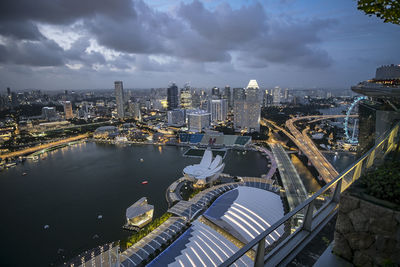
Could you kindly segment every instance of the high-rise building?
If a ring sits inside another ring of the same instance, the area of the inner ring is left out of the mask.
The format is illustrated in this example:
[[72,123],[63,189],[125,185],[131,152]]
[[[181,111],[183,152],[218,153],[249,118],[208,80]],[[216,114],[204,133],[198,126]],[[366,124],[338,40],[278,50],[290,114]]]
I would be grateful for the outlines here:
[[222,99],[214,100],[216,99],[212,100],[211,101],[211,120],[214,122],[222,122],[226,120],[227,114],[227,101],[226,99]]
[[200,108],[201,104],[201,98],[200,94],[195,91],[192,94],[192,108],[196,109]]
[[192,107],[192,96],[190,88],[188,84],[186,84],[184,88],[181,89],[180,100],[181,100],[180,103],[182,109],[191,109]]
[[202,110],[195,110],[187,114],[188,118],[188,125],[189,131],[194,132],[200,132],[209,128],[210,125],[211,115],[209,112]]
[[178,95],[178,88],[175,83],[173,83],[168,87],[167,92],[167,96],[168,110],[178,109],[178,101],[179,100]]
[[42,118],[48,121],[56,120],[57,119],[57,115],[55,107],[43,107],[42,110]]
[[244,88],[233,88],[232,105],[234,105],[235,101],[242,100],[246,99],[245,98],[245,92]]
[[226,85],[228,86],[225,86],[223,93],[223,99],[226,99],[228,104],[228,107],[231,108],[232,106],[232,99],[230,86]]
[[279,105],[281,101],[281,88],[277,86],[273,90],[273,104],[275,105]]
[[289,90],[290,89],[286,88],[284,90],[284,100],[287,101],[289,96]]
[[217,87],[213,87],[211,91],[211,95],[212,99],[219,99],[221,98],[220,89]]
[[117,112],[118,118],[124,118],[125,114],[124,103],[124,98],[123,85],[122,81],[115,81],[115,94],[116,100]]
[[74,117],[72,107],[72,103],[69,101],[65,101],[64,104],[64,109],[65,119],[70,119]]
[[250,81],[245,91],[245,99],[235,100],[234,107],[234,124],[235,130],[240,131],[255,132],[253,131],[259,132],[260,128],[260,115],[261,111],[260,102],[258,97],[259,93],[259,87],[255,79]]
[[181,109],[177,109],[175,110],[171,110],[167,112],[168,125],[173,126],[183,126],[185,123],[185,111]]

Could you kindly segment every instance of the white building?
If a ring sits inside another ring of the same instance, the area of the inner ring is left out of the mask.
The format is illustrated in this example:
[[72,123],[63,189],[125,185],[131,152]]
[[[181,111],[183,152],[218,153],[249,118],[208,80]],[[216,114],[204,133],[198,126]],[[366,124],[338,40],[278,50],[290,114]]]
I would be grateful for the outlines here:
[[185,123],[185,114],[184,110],[178,109],[174,109],[176,110],[171,110],[167,112],[168,125],[173,126],[183,126]]
[[219,177],[223,170],[225,165],[222,161],[222,157],[218,154],[213,160],[213,155],[211,149],[208,148],[204,153],[200,164],[190,165],[184,168],[183,173],[186,177],[191,178],[196,180],[196,186],[204,186],[208,183],[210,183]]
[[115,94],[116,100],[117,112],[118,118],[124,118],[125,114],[124,105],[124,100],[123,85],[122,81],[115,81]]
[[194,132],[200,132],[210,127],[211,115],[211,114],[203,110],[197,110],[195,111],[191,111],[191,112],[187,114],[188,120],[188,125],[189,131]]
[[211,120],[214,122],[222,122],[226,120],[227,114],[227,101],[226,99],[222,99],[214,100],[216,99],[212,100],[211,101]]

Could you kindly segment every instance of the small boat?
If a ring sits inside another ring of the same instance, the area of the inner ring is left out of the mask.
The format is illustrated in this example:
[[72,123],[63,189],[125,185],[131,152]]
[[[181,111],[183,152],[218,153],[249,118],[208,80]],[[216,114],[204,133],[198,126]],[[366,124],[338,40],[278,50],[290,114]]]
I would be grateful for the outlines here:
[[148,184],[148,181],[146,180],[144,181],[142,181],[143,186],[144,185]]
[[28,173],[24,172],[23,171],[22,176],[26,176],[27,174]]
[[141,157],[140,162],[143,162],[145,160],[142,158]]

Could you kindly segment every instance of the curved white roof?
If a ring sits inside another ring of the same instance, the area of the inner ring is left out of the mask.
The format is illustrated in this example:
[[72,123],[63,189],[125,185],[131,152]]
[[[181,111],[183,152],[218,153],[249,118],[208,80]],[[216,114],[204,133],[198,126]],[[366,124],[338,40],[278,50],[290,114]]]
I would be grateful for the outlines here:
[[185,167],[183,171],[184,175],[200,180],[206,180],[207,178],[211,178],[219,174],[223,171],[225,164],[222,163],[222,157],[218,155],[213,159],[212,151],[210,149],[206,149],[204,153],[203,157],[200,163],[201,164],[190,165],[186,167]]
[[[262,189],[239,186],[238,188],[228,192],[219,197],[204,214],[206,218],[212,221],[216,224],[226,229],[231,229],[230,233],[237,233],[236,237],[244,243],[248,242],[267,229],[278,220],[284,216],[284,210],[282,202],[279,195]],[[268,246],[278,239],[284,232],[284,227],[283,225],[278,228],[266,238],[266,245]]]

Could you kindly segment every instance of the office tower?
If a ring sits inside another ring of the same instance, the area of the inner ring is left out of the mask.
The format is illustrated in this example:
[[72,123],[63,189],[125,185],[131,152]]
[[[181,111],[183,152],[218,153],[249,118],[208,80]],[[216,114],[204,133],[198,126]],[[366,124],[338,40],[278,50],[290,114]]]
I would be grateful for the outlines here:
[[196,110],[189,113],[188,114],[188,125],[189,131],[194,132],[200,132],[204,130],[209,128],[210,125],[211,115],[210,113],[203,110]]
[[57,114],[55,108],[56,107],[43,107],[42,110],[42,118],[49,121],[54,120],[58,119],[57,118]]
[[270,91],[266,90],[263,93],[263,107],[267,107],[272,105],[273,101],[273,96],[268,92]]
[[115,94],[116,100],[117,112],[118,118],[124,118],[125,114],[124,105],[124,98],[123,85],[122,81],[115,81]]
[[225,99],[214,100],[216,99],[212,100],[211,101],[211,120],[214,122],[222,122],[226,120],[227,114],[227,100]]
[[280,99],[281,97],[281,88],[277,86],[277,88],[276,86],[273,90],[273,104],[275,105],[279,105],[281,101]]
[[200,108],[201,104],[201,98],[200,94],[195,91],[194,91],[192,95],[192,108],[196,109]]
[[231,108],[232,106],[232,99],[230,86],[226,85],[228,86],[225,86],[223,93],[223,99],[226,99],[227,101],[228,107]]
[[245,92],[244,88],[234,88],[233,90],[232,101],[232,105],[234,105],[235,101],[242,100],[246,99],[245,98]]
[[65,119],[70,119],[74,117],[73,115],[72,104],[70,101],[65,101],[64,104],[64,109]]
[[[261,109],[258,96],[259,92],[259,86],[255,80],[251,80],[246,88],[245,93],[245,98],[241,99],[235,100],[234,105],[234,126],[236,131],[242,131],[251,132],[260,130],[260,117]],[[238,89],[237,92],[241,92]],[[241,95],[238,93],[239,97]]]
[[180,100],[181,108],[184,109],[191,109],[192,107],[192,96],[190,88],[188,84],[187,84],[181,89]]
[[213,87],[211,91],[211,95],[212,99],[219,99],[221,98],[220,89],[217,87]]
[[284,100],[287,101],[289,96],[289,92],[288,88],[285,88],[284,93]]
[[141,117],[140,103],[136,101],[129,101],[129,111],[131,116],[136,120],[141,121],[142,118]]
[[180,109],[175,109],[177,110],[171,110],[167,112],[168,125],[173,126],[183,126],[185,123],[185,114],[184,110]]
[[178,109],[178,88],[175,83],[173,83],[168,87],[167,92],[167,96],[168,110]]

